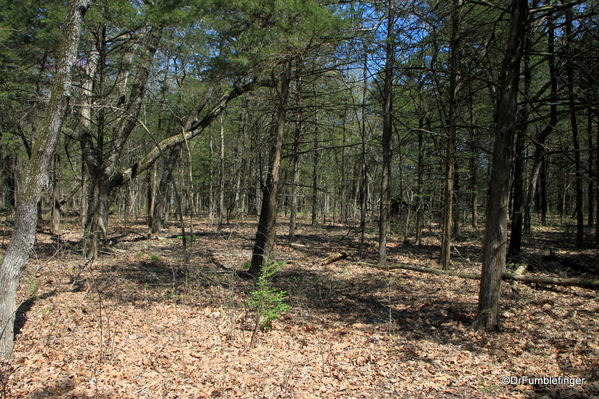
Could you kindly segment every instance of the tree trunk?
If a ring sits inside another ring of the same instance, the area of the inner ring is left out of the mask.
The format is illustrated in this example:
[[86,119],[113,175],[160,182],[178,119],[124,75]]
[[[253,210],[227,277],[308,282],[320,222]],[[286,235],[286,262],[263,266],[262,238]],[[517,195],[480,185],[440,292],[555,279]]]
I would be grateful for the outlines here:
[[379,244],[378,265],[384,265],[387,263],[387,235],[389,226],[391,179],[392,137],[393,128],[392,123],[393,99],[393,87],[394,65],[395,59],[394,46],[395,6],[393,0],[389,0],[388,7],[387,35],[386,40],[386,60],[384,74],[383,103],[383,116],[382,149],[383,153],[380,207],[379,228]]
[[[93,258],[97,256],[99,248],[106,237],[106,228],[108,220],[108,198],[113,189],[122,184],[122,174],[115,174],[118,163],[130,135],[138,123],[138,116],[141,110],[150,74],[150,69],[162,35],[162,28],[153,28],[148,31],[145,38],[146,51],[137,68],[136,78],[131,86],[130,98],[126,106],[116,124],[110,140],[105,142],[105,121],[103,108],[99,111],[98,130],[96,141],[88,130],[80,136],[83,155],[90,173],[91,192],[85,229],[84,245],[87,250],[87,255]],[[106,49],[101,47],[106,45],[106,37],[100,44],[100,88],[102,84],[102,77],[104,73]]]
[[424,137],[423,139],[424,117],[419,118],[418,143],[417,177],[416,200],[416,240],[416,245],[422,245],[422,233],[424,212],[423,187],[423,178],[424,156],[423,152],[424,150]]
[[588,215],[587,224],[590,228],[594,225],[595,201],[595,189],[596,183],[595,179],[596,177],[594,169],[593,133],[592,129],[593,123],[593,109],[588,107],[587,112],[587,124],[588,146],[589,153],[587,167],[589,172],[588,191]]
[[[595,244],[599,247],[599,182],[595,181],[597,192],[596,198],[597,202],[597,210],[596,214],[597,219],[595,225]],[[599,180],[599,117],[598,117],[596,129],[597,129],[596,135],[597,134],[596,140],[597,144],[597,151],[595,159],[596,160],[595,171],[595,175]]]
[[513,158],[511,147],[513,141],[517,108],[518,87],[520,71],[520,67],[524,46],[521,38],[525,36],[527,29],[528,7],[528,0],[513,0],[511,6],[511,13],[507,47],[505,57],[502,63],[502,70],[499,83],[497,107],[495,114],[495,139],[492,154],[492,161],[488,197],[485,238],[483,243],[482,268],[476,327],[483,330],[495,331],[499,329],[499,303],[501,287],[501,276],[504,270],[506,259],[507,229],[509,194],[510,189],[509,183]]
[[572,9],[566,10],[566,31],[567,53],[568,58],[566,64],[566,72],[568,84],[568,91],[570,122],[572,133],[572,140],[574,152],[575,174],[575,197],[576,208],[575,210],[577,222],[576,243],[577,246],[582,246],[584,239],[584,225],[583,202],[583,180],[579,136],[575,99],[575,87],[573,65],[574,63],[572,45],[573,39],[572,34]]
[[478,225],[478,214],[477,209],[478,203],[477,199],[478,195],[478,169],[479,165],[478,156],[478,152],[476,146],[476,119],[474,115],[474,100],[473,96],[469,96],[469,116],[471,128],[469,130],[469,164],[469,201],[471,224],[472,228],[477,229]]
[[453,189],[454,195],[454,200],[453,223],[452,236],[454,241],[460,241],[462,232],[461,225],[462,227],[460,204],[460,183],[459,172],[456,168],[454,171],[454,185]]
[[293,146],[293,174],[291,198],[290,213],[289,232],[288,239],[289,243],[293,243],[295,240],[295,235],[297,224],[296,217],[297,219],[300,177],[301,171],[300,167],[301,161],[300,146],[303,133],[302,130],[302,122],[303,110],[301,106],[301,90],[302,92],[301,78],[299,78],[297,88],[298,93],[296,105],[297,109],[295,127],[295,133]]
[[211,223],[213,222],[215,210],[214,180],[213,178],[214,176],[214,149],[213,142],[212,129],[209,129],[208,136],[209,151],[208,162],[208,187],[209,185],[208,194],[208,218]]
[[225,209],[224,203],[225,187],[225,151],[224,128],[224,118],[221,112],[220,119],[220,126],[219,157],[218,180],[218,191],[217,214],[217,228],[219,232],[222,230],[223,225],[223,221]]
[[363,245],[365,240],[366,221],[368,206],[369,185],[368,182],[368,170],[367,155],[366,151],[367,147],[366,117],[366,105],[368,89],[368,59],[366,49],[366,44],[364,44],[363,83],[362,89],[361,112],[360,128],[361,146],[361,201],[360,224],[360,241]]
[[50,232],[55,235],[60,233],[61,209],[61,199],[62,195],[61,190],[61,171],[59,149],[59,145],[57,145],[56,152],[54,156],[52,194],[51,222]]
[[274,243],[276,234],[276,221],[278,206],[278,196],[280,172],[280,167],[284,134],[286,122],[287,105],[289,94],[289,90],[291,79],[291,73],[292,63],[290,59],[284,62],[280,80],[279,101],[275,130],[273,134],[272,141],[269,170],[263,190],[263,197],[261,211],[252,255],[251,264],[249,272],[255,277],[258,277],[261,273],[264,263],[271,254],[274,247]]
[[459,91],[460,81],[459,77],[460,71],[461,34],[460,30],[461,24],[461,16],[462,0],[453,0],[453,5],[451,19],[452,27],[450,45],[450,64],[449,91],[448,132],[446,152],[446,167],[443,212],[443,224],[441,250],[440,263],[443,269],[449,269],[451,261],[451,243],[454,217],[455,191],[456,143],[457,137],[457,127],[459,116]]
[[11,240],[0,268],[0,358],[8,360],[13,356],[15,308],[16,295],[21,275],[33,246],[35,238],[37,215],[37,205],[42,191],[48,182],[48,171],[58,141],[65,112],[69,103],[72,80],[72,69],[75,64],[82,22],[84,15],[90,4],[90,0],[72,0],[66,18],[61,41],[56,72],[49,102],[45,114],[43,125],[33,145],[32,155],[23,172],[18,194],[14,228]]
[[169,199],[170,186],[172,183],[173,172],[181,157],[183,143],[180,143],[172,148],[167,160],[164,163],[164,169],[156,191],[154,192],[152,214],[150,225],[150,234],[158,234],[162,229],[166,220],[165,216]]
[[155,163],[150,174],[149,172],[146,177],[147,189],[147,212],[149,224],[148,237],[150,237],[151,233],[151,227],[153,223],[153,218],[155,205],[156,195],[156,186],[157,166]]
[[319,165],[320,161],[319,144],[318,116],[318,109],[314,107],[314,124],[315,128],[313,142],[313,158],[312,181],[312,191],[311,226],[315,226],[319,223],[317,221],[318,215],[318,204],[319,196],[318,198],[319,182]]
[[[91,131],[92,125],[92,107],[94,95],[93,92],[94,80],[98,67],[100,58],[100,54],[98,50],[94,48],[88,56],[88,61],[85,68],[85,79],[82,85],[83,97],[83,106],[81,109],[81,123],[86,131]],[[88,167],[85,161],[82,159],[81,166],[81,184],[80,215],[80,225],[84,228],[87,220],[88,198],[88,186],[89,174]]]
[[[530,58],[529,54],[532,46],[531,33],[529,29],[525,39],[523,60],[524,76],[524,104],[521,109],[520,125],[517,130],[515,146],[514,174],[513,191],[512,218],[510,239],[507,258],[516,263],[520,262],[520,256],[522,243],[523,227],[523,212],[525,201],[525,184],[524,180],[525,166],[524,158],[525,138],[527,136],[528,118],[530,112],[528,102],[530,98],[532,79],[532,70],[530,66]],[[536,0],[532,4],[532,8],[536,8]]]
[[248,178],[241,178],[249,175],[246,170],[247,161],[247,157],[250,152],[246,151],[247,145],[246,140],[247,134],[248,106],[248,97],[242,99],[241,111],[239,117],[239,130],[237,144],[234,148],[235,154],[235,171],[234,198],[228,208],[227,215],[227,224],[231,218],[238,218],[243,221],[245,214],[245,195]]

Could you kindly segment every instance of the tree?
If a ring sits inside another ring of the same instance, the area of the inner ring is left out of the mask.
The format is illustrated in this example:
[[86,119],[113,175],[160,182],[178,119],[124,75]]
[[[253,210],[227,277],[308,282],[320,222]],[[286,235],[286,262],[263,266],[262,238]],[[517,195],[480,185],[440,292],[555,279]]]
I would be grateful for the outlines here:
[[566,68],[570,121],[570,125],[572,134],[572,141],[574,152],[575,174],[575,198],[576,206],[575,211],[577,223],[576,242],[577,246],[582,246],[584,239],[584,225],[583,202],[583,186],[582,165],[580,147],[578,121],[577,117],[575,99],[574,64],[572,45],[574,33],[572,29],[573,21],[573,11],[570,7],[566,12],[565,32],[566,38],[567,53]]
[[48,183],[48,170],[56,148],[65,114],[71,96],[72,84],[72,70],[75,65],[83,18],[90,4],[90,0],[73,0],[70,4],[63,28],[53,85],[42,127],[33,144],[31,156],[22,175],[17,198],[17,206],[13,234],[0,268],[0,358],[11,359],[13,351],[15,310],[16,295],[21,274],[25,266],[35,240],[37,216],[37,205],[42,191]]
[[383,109],[382,146],[382,167],[380,208],[379,223],[379,242],[378,265],[384,265],[387,263],[387,235],[389,227],[390,206],[391,196],[391,172],[393,123],[392,121],[393,105],[393,82],[395,58],[395,7],[394,0],[389,0],[388,5],[387,28],[385,50],[385,57],[383,97]]
[[510,22],[505,55],[502,64],[502,69],[497,91],[498,95],[494,121],[495,138],[492,153],[492,162],[488,193],[485,237],[483,242],[482,271],[476,325],[479,330],[495,331],[499,329],[499,305],[501,282],[501,276],[505,267],[507,243],[507,230],[511,169],[513,162],[513,156],[511,148],[515,131],[520,68],[525,43],[520,39],[526,36],[528,16],[528,0],[511,0]]
[[[525,138],[528,126],[527,122],[530,112],[529,102],[530,98],[532,81],[532,72],[530,64],[530,56],[532,48],[532,29],[529,29],[526,36],[523,60],[524,78],[524,103],[521,108],[520,117],[521,122],[518,127],[515,139],[514,168],[513,186],[512,221],[510,240],[507,255],[509,259],[515,262],[519,262],[521,249],[523,225],[523,212],[525,199],[524,180],[525,167],[524,158]],[[536,8],[536,0],[532,3],[532,8]]]
[[257,278],[260,274],[264,263],[273,250],[276,231],[276,219],[278,207],[278,197],[280,174],[280,168],[284,133],[286,124],[287,104],[289,97],[289,89],[291,81],[292,64],[292,60],[285,60],[281,67],[280,80],[280,87],[278,90],[278,102],[276,120],[272,134],[269,167],[267,174],[265,183],[262,189],[262,206],[252,254],[251,266],[248,272]]
[[[336,24],[338,19],[333,16],[330,10],[316,2],[310,1],[302,3],[290,2],[283,3],[275,0],[271,3],[263,5],[263,8],[253,9],[250,14],[265,13],[260,25],[269,26],[268,41],[261,39],[268,51],[256,57],[266,61],[270,58],[277,60],[271,69],[273,78],[278,75],[276,87],[276,109],[270,142],[270,150],[268,168],[261,191],[262,199],[259,221],[252,253],[250,272],[253,276],[258,277],[266,260],[272,253],[276,231],[276,227],[283,141],[286,124],[291,82],[294,77],[299,78],[298,68],[293,68],[300,58],[316,53],[319,48],[334,40],[341,26]],[[272,8],[278,8],[278,13],[272,14]],[[276,73],[277,68],[281,69],[280,73]]]
[[456,148],[457,132],[459,116],[459,102],[460,78],[461,48],[462,35],[461,30],[462,20],[461,16],[463,4],[461,0],[453,0],[453,6],[451,16],[450,64],[449,87],[448,134],[446,156],[446,165],[443,226],[440,263],[443,269],[448,269],[450,265],[451,255],[451,241],[453,232],[456,179]]
[[[97,121],[97,130],[94,135],[89,131],[83,131],[79,137],[83,155],[90,177],[90,192],[85,231],[85,243],[86,251],[89,257],[96,257],[100,246],[106,238],[106,231],[109,211],[108,206],[108,198],[113,189],[117,187],[119,182],[114,176],[127,141],[138,123],[138,116],[142,106],[149,80],[152,62],[162,35],[162,26],[147,28],[143,35],[143,45],[145,52],[137,66],[135,79],[131,87],[129,95],[122,111],[117,117],[117,121],[108,127],[106,111],[100,108]],[[106,29],[102,28],[98,47],[102,49],[100,53],[99,90],[101,94],[105,89],[104,76],[107,50],[106,45],[109,40],[106,36]],[[124,89],[119,96],[119,103],[125,95]]]

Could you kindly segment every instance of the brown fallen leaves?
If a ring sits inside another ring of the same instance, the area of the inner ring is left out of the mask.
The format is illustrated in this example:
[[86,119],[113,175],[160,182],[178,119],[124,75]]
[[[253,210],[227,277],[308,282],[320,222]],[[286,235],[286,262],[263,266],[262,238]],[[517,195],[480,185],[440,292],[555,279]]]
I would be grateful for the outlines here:
[[[260,334],[256,347],[248,348],[252,318],[243,304],[253,284],[235,273],[250,256],[253,225],[239,224],[218,235],[213,227],[202,223],[193,228],[199,238],[190,244],[191,264],[185,265],[176,231],[166,232],[163,240],[138,241],[142,225],[119,232],[124,235],[115,252],[88,266],[73,249],[60,251],[48,262],[41,252],[23,279],[22,299],[36,287],[37,293],[20,309],[21,324],[16,338],[15,361],[1,372],[8,378],[4,392],[11,398],[449,398],[599,397],[598,301],[596,292],[573,287],[539,288],[518,284],[504,284],[503,332],[493,335],[477,334],[468,328],[475,315],[478,282],[455,277],[427,275],[405,270],[388,272],[358,265],[353,258],[321,267],[319,259],[337,250],[338,241],[319,241],[319,231],[305,228],[297,235],[303,245],[277,247],[277,258],[288,264],[275,280],[277,288],[287,290],[290,310],[273,324],[273,330]],[[502,377],[585,377],[583,385],[552,385],[502,384]],[[427,262],[399,246],[391,251],[396,261]],[[366,261],[374,254],[375,244],[352,255]],[[41,246],[49,237],[40,234]],[[470,261],[471,271],[480,266]]]

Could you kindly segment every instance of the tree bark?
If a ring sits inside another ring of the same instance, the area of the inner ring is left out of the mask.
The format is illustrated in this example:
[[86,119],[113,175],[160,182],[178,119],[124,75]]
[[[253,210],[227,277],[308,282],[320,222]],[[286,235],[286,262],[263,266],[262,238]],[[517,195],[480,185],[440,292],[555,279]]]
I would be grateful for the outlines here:
[[460,33],[462,0],[453,0],[453,4],[451,20],[452,27],[450,45],[450,52],[449,103],[448,119],[449,123],[447,128],[448,134],[446,152],[446,165],[443,224],[440,263],[443,269],[449,269],[451,260],[451,245],[454,217],[455,193],[455,178],[457,127],[459,116],[459,91],[460,81],[459,77],[460,73],[461,31]]
[[393,99],[393,81],[395,57],[394,46],[395,6],[393,0],[389,0],[388,5],[389,8],[388,13],[386,42],[386,60],[384,74],[383,103],[382,153],[382,173],[379,223],[379,245],[378,264],[383,265],[387,264],[387,237],[389,226],[391,191],[391,182],[392,134],[393,130],[392,121]]
[[302,118],[303,114],[303,110],[301,103],[302,80],[299,78],[297,86],[297,108],[295,126],[295,131],[293,147],[293,174],[290,213],[289,232],[288,239],[289,243],[293,243],[295,240],[295,236],[297,224],[297,217],[299,197],[299,189],[301,173],[300,165],[301,161],[300,147],[303,134]]
[[422,245],[422,235],[424,212],[423,185],[423,178],[424,170],[423,172],[424,162],[424,139],[423,135],[424,121],[424,117],[419,118],[418,143],[417,173],[416,203],[416,227],[415,241],[418,246]]
[[594,167],[593,136],[593,132],[592,128],[593,124],[593,114],[594,110],[591,108],[587,108],[587,129],[588,147],[589,153],[587,163],[587,170],[589,171],[588,182],[588,199],[587,203],[588,207],[588,215],[587,224],[590,228],[594,225],[595,199],[595,193],[596,179]]
[[45,114],[43,125],[36,138],[31,156],[23,172],[19,189],[13,234],[0,268],[0,358],[7,360],[12,359],[14,340],[15,301],[21,275],[33,246],[35,238],[37,215],[37,205],[42,191],[48,184],[48,171],[59,137],[66,110],[71,96],[72,70],[76,60],[82,22],[85,14],[90,4],[90,0],[73,0],[70,4],[63,29],[56,72],[49,102]]
[[61,172],[60,161],[59,146],[57,142],[57,147],[55,155],[54,153],[53,171],[52,198],[51,219],[51,223],[50,232],[55,235],[60,233],[61,209],[61,199],[62,195],[61,188]]
[[501,276],[504,270],[506,259],[507,229],[510,184],[509,185],[513,156],[511,149],[514,135],[516,117],[520,67],[524,46],[521,38],[525,36],[527,28],[528,10],[528,0],[513,0],[511,6],[510,24],[506,52],[502,65],[502,70],[499,81],[497,106],[495,114],[495,139],[492,154],[493,155],[488,197],[485,238],[483,244],[481,281],[479,295],[477,323],[477,329],[495,331],[499,329],[499,308]]
[[582,246],[584,239],[584,225],[583,202],[583,181],[579,135],[575,99],[575,88],[573,64],[574,64],[572,47],[573,37],[572,26],[573,22],[572,11],[570,8],[566,12],[566,34],[567,52],[566,71],[568,86],[568,99],[569,105],[570,123],[572,134],[572,141],[574,152],[575,174],[575,197],[576,208],[575,210],[577,222],[576,243],[577,246]]
[[150,222],[150,234],[158,234],[162,229],[165,222],[165,215],[167,208],[167,203],[169,199],[168,193],[170,193],[169,187],[172,183],[172,177],[174,169],[181,157],[183,143],[180,143],[173,147],[164,165],[164,169],[156,190],[153,194],[153,199],[152,216]]
[[220,131],[219,150],[219,157],[218,180],[218,191],[217,214],[217,219],[218,221],[217,226],[219,233],[222,229],[225,209],[224,203],[225,187],[225,151],[224,128],[224,118],[221,112],[220,119],[220,126],[219,133]]
[[269,169],[265,184],[262,190],[263,196],[261,211],[252,256],[251,263],[249,271],[254,277],[258,277],[261,273],[264,263],[271,254],[273,250],[276,233],[276,220],[278,208],[278,196],[281,158],[282,154],[283,139],[285,130],[288,98],[291,79],[291,73],[292,63],[290,59],[283,63],[282,68],[283,68],[280,79],[279,102],[276,121],[275,130],[273,134]]
[[[595,229],[595,244],[599,247],[599,182],[595,181],[595,186],[597,190],[596,201],[597,199],[597,207]],[[597,129],[596,133],[597,137],[596,136],[597,147],[596,151],[597,151],[595,158],[596,162],[595,169],[595,175],[598,180],[599,178],[599,117],[598,117],[596,129]]]
[[[83,106],[81,109],[81,122],[85,130],[91,131],[92,123],[91,117],[92,119],[93,90],[94,80],[97,70],[100,57],[100,54],[98,50],[94,48],[88,56],[88,62],[85,71],[85,79],[82,85],[83,97]],[[88,200],[88,186],[89,174],[88,167],[84,159],[81,163],[81,188],[80,211],[80,223],[84,229],[87,218]]]
[[319,198],[318,194],[319,190],[319,169],[320,159],[319,144],[318,115],[318,109],[314,107],[314,123],[315,129],[314,133],[312,150],[313,150],[312,180],[311,185],[312,183],[311,203],[312,201],[311,216],[311,226],[315,226],[319,223],[317,222],[318,212],[318,202]]
[[367,118],[366,111],[366,105],[368,89],[368,58],[366,48],[366,44],[364,44],[363,75],[360,126],[361,150],[361,181],[360,186],[361,200],[360,223],[360,243],[364,244],[365,240],[366,222],[368,207],[369,186],[368,181],[367,143],[367,139],[366,122]]
[[[508,258],[517,264],[520,260],[523,231],[523,212],[525,201],[525,184],[524,180],[525,166],[524,158],[525,138],[527,134],[528,117],[530,112],[528,102],[530,98],[532,79],[532,71],[530,65],[530,58],[529,54],[532,46],[531,33],[529,29],[525,39],[523,60],[524,78],[524,104],[521,109],[521,121],[517,130],[515,146],[514,174],[513,191],[512,218],[510,240],[508,250]],[[536,0],[532,4],[532,8],[536,8]]]

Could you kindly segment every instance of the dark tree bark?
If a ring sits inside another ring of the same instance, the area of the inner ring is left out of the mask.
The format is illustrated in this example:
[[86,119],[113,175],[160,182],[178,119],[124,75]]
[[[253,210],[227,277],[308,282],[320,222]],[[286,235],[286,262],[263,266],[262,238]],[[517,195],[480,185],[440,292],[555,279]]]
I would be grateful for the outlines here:
[[218,192],[217,213],[217,217],[218,221],[217,226],[219,232],[222,231],[224,216],[225,208],[224,204],[225,188],[225,151],[224,128],[224,115],[222,114],[220,115],[219,144],[219,157],[218,180]]
[[521,38],[525,36],[527,30],[528,8],[528,0],[513,0],[511,4],[511,13],[508,40],[498,87],[498,99],[494,118],[495,126],[495,136],[488,197],[485,238],[483,243],[482,268],[476,326],[480,330],[495,331],[499,329],[499,305],[501,286],[501,278],[506,262],[507,231],[509,196],[510,189],[509,185],[513,156],[511,148],[515,131],[518,91],[521,59],[523,54],[524,44]]
[[169,199],[168,193],[170,193],[169,187],[172,183],[172,176],[175,168],[181,157],[183,143],[180,143],[172,148],[168,157],[164,164],[164,168],[161,179],[155,192],[153,192],[153,203],[150,221],[150,234],[155,234],[161,231],[166,220],[165,216],[167,209],[167,203]]
[[318,194],[319,190],[319,175],[320,153],[319,149],[320,145],[319,141],[318,118],[318,109],[314,107],[314,123],[315,129],[314,133],[312,151],[313,149],[313,164],[311,180],[312,180],[312,196],[311,194],[312,200],[311,219],[311,226],[316,226],[318,222],[317,223],[318,213],[318,202],[319,198]]
[[588,191],[588,215],[587,224],[590,228],[594,225],[595,201],[595,191],[596,183],[595,179],[596,177],[594,168],[595,160],[594,162],[593,139],[593,108],[587,108],[587,125],[588,147],[589,152],[587,164],[587,168],[589,172]]
[[60,230],[61,212],[61,199],[62,195],[61,190],[61,178],[60,155],[58,151],[59,146],[57,144],[57,149],[54,158],[53,166],[52,171],[53,176],[52,191],[51,223],[50,230],[52,234],[59,234]]
[[451,242],[453,229],[455,197],[455,179],[457,126],[459,117],[459,90],[460,82],[459,78],[461,57],[460,58],[461,34],[460,30],[461,24],[461,16],[462,0],[453,0],[453,6],[451,19],[450,62],[449,93],[449,97],[448,124],[447,128],[448,134],[446,152],[446,167],[444,200],[443,225],[441,251],[440,263],[443,269],[449,269],[451,260]]
[[2,207],[6,210],[13,210],[16,205],[16,199],[15,194],[18,190],[16,173],[17,165],[16,157],[12,155],[3,155],[0,153],[2,165],[2,173],[0,173],[1,182],[0,186],[2,189]]
[[384,74],[383,103],[383,115],[382,148],[383,155],[382,164],[382,174],[379,225],[379,244],[378,265],[384,265],[387,263],[387,235],[389,227],[390,206],[391,194],[391,179],[392,139],[393,127],[392,123],[393,97],[393,81],[395,57],[394,46],[395,6],[393,0],[390,0],[388,4],[389,9],[388,12],[386,46],[386,60]]
[[[597,202],[597,208],[596,217],[597,219],[595,225],[595,244],[599,247],[599,182],[595,181],[597,192],[596,198]],[[596,129],[597,138],[596,136],[597,147],[596,151],[597,151],[595,158],[596,162],[595,169],[595,176],[599,179],[599,116],[598,119]]]
[[416,200],[416,234],[415,241],[418,246],[422,245],[422,234],[424,211],[423,188],[423,183],[424,151],[424,140],[423,135],[424,119],[422,116],[419,120],[418,141],[417,177]]
[[263,195],[261,211],[252,256],[249,273],[256,277],[260,275],[264,263],[271,254],[273,250],[276,233],[276,221],[278,206],[278,197],[281,159],[282,153],[283,139],[285,130],[288,98],[291,79],[291,72],[292,64],[291,60],[286,60],[282,66],[283,69],[280,77],[279,102],[275,127],[272,138],[272,143],[269,169],[264,186],[262,190]]
[[[508,250],[508,257],[512,261],[518,263],[520,259],[523,231],[523,213],[525,201],[525,184],[524,180],[525,166],[524,158],[525,138],[527,134],[529,108],[528,101],[530,98],[532,79],[532,70],[530,66],[530,58],[529,54],[532,46],[531,33],[529,29],[525,38],[523,62],[524,74],[524,104],[521,108],[520,117],[520,123],[517,130],[515,146],[514,174],[513,191],[512,218],[510,240]],[[532,4],[532,8],[536,8],[536,0]]]
[[42,190],[48,185],[48,172],[58,141],[64,116],[70,100],[72,81],[72,69],[75,64],[83,18],[90,4],[90,0],[73,0],[70,5],[63,29],[56,72],[49,102],[46,110],[43,124],[33,144],[32,154],[22,174],[19,189],[13,234],[0,268],[0,359],[12,359],[14,339],[15,301],[21,275],[33,246],[35,239],[37,216],[37,206]]
[[574,67],[573,52],[572,48],[573,36],[572,27],[573,23],[572,10],[570,7],[566,12],[566,32],[567,50],[566,71],[568,86],[568,99],[569,105],[570,123],[572,134],[572,141],[574,152],[575,174],[575,199],[576,207],[575,211],[577,221],[576,246],[582,246],[584,239],[584,225],[583,202],[583,178],[579,137],[578,123],[576,111],[575,96]]
[[295,240],[295,236],[297,225],[297,220],[299,189],[301,173],[300,164],[301,166],[301,160],[300,147],[303,134],[302,118],[303,116],[303,109],[301,105],[302,81],[300,76],[297,83],[297,99],[296,106],[297,108],[295,126],[295,132],[293,146],[293,173],[290,210],[289,232],[288,239],[289,243],[293,243]]
[[360,136],[361,140],[361,181],[360,188],[361,200],[360,223],[360,241],[363,245],[365,240],[366,221],[368,206],[369,186],[368,178],[367,145],[367,140],[366,121],[367,117],[366,112],[366,103],[368,88],[368,58],[366,48],[366,44],[364,44],[363,75],[362,97],[361,104]]
[[478,198],[477,192],[478,184],[478,170],[479,164],[478,157],[475,146],[474,139],[475,134],[472,130],[470,139],[471,141],[470,145],[469,168],[470,177],[469,180],[469,200],[470,212],[471,224],[472,228],[477,229],[478,227],[478,214],[477,210],[478,204],[477,198]]

